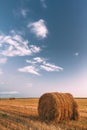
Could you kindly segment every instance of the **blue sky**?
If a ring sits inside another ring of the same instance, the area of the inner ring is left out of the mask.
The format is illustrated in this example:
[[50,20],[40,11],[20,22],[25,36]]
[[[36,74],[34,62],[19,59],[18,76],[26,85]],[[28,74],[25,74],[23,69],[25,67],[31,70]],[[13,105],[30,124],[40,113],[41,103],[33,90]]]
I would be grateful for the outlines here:
[[52,92],[56,91],[61,92],[68,92],[72,93],[75,97],[87,97],[87,0],[57,0],[53,1],[49,0],[1,0],[0,3],[0,97],[38,97],[42,94],[46,92]]

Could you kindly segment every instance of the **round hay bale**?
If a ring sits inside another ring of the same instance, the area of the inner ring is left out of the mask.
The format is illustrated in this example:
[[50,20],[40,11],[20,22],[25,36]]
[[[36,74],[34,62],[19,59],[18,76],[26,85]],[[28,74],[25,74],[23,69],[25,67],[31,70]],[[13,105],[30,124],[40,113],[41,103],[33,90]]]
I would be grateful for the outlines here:
[[[47,93],[43,95],[42,95],[40,99],[39,100],[39,104],[38,108],[39,116],[41,120],[50,121],[51,120],[55,120],[55,117],[57,117],[59,121],[60,117],[61,108],[60,110],[60,102],[59,99],[57,99],[56,95],[53,93]],[[59,103],[59,106],[56,106],[58,105]],[[57,109],[58,107],[59,107],[59,109]]]
[[74,101],[74,106],[73,119],[75,120],[79,120],[80,119],[80,115],[78,105],[76,101]]
[[62,93],[61,92],[61,97],[63,101],[64,106],[63,110],[64,108],[63,117],[62,115],[62,120],[68,120],[69,118],[68,112],[69,106],[69,100],[68,102],[66,94]]
[[70,114],[69,112],[71,119],[75,120],[79,120],[80,119],[79,108],[77,103],[74,99],[73,101],[73,97],[70,93],[66,93],[69,98],[71,102],[70,101],[72,108],[73,106],[73,110],[72,112],[70,108]]
[[73,119],[73,114],[74,104],[74,100],[73,96],[69,93],[66,93],[65,96],[67,97],[68,105],[68,118],[69,120]]
[[78,120],[79,118],[78,106],[72,95],[68,93],[62,93],[54,92],[52,93],[46,93],[41,96],[39,100],[38,107],[38,112],[40,119],[47,122],[48,120],[48,122],[51,121],[59,122],[63,120]]

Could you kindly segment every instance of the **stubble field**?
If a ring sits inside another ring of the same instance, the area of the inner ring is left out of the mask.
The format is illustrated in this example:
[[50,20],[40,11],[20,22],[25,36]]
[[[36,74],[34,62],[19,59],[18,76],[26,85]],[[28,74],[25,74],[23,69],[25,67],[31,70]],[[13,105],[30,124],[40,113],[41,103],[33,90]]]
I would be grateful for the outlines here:
[[38,116],[38,110],[37,112],[38,104],[39,99],[33,98],[26,98],[24,99],[0,99],[0,130],[87,130],[87,99],[74,99],[78,102],[80,115],[80,120],[78,121],[64,121],[60,123],[54,124],[56,123],[49,123],[41,122]]

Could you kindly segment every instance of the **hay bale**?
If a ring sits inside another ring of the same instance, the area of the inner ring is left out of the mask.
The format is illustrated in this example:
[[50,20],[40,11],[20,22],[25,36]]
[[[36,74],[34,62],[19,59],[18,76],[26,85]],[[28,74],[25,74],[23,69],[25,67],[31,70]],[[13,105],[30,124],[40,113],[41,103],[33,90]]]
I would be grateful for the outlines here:
[[38,112],[40,119],[44,121],[49,121],[47,122],[52,121],[59,122],[63,120],[78,120],[79,118],[78,106],[72,95],[68,93],[62,93],[54,92],[52,93],[46,93],[41,96],[39,100],[38,108]]
[[75,100],[74,104],[74,108],[73,117],[74,120],[79,120],[80,118],[79,110],[77,102]]
[[13,97],[9,98],[9,100],[16,100],[14,99],[16,98]]

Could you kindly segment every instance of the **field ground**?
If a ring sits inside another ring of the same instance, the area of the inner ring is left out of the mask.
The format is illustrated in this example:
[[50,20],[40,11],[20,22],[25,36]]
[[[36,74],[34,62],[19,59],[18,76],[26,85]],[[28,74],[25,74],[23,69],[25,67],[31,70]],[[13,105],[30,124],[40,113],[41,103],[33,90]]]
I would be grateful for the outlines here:
[[32,99],[34,98],[30,99],[26,98],[27,99],[12,99],[14,100],[8,99],[0,99],[0,130],[87,130],[87,99],[74,99],[78,102],[80,114],[81,117],[79,121],[67,121],[69,122],[64,121],[61,123],[55,124],[51,124],[53,123],[47,124],[45,123],[40,121],[38,115],[37,106],[38,108],[38,99]]

